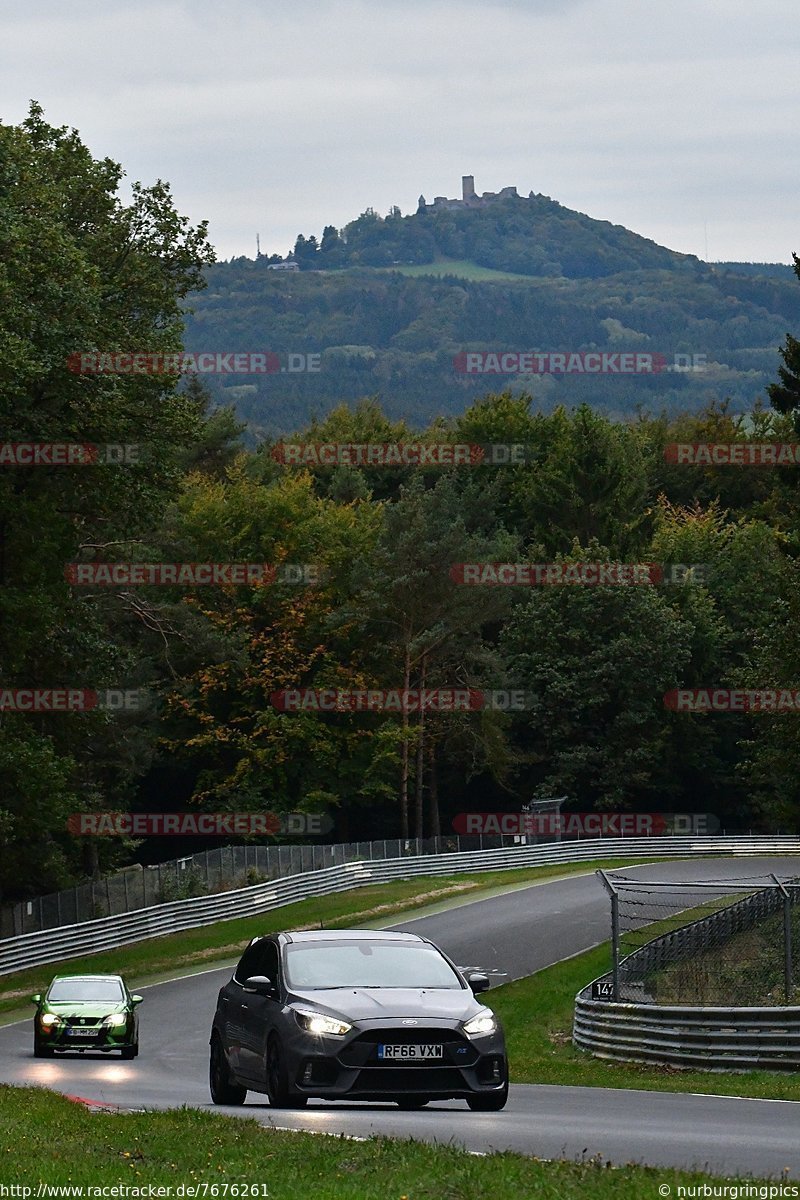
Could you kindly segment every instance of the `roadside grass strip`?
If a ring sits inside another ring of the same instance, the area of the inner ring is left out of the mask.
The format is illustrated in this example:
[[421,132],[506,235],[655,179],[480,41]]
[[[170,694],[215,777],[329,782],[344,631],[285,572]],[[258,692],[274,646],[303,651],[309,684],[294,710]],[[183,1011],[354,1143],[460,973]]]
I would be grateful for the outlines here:
[[610,947],[607,943],[517,981],[490,990],[485,996],[487,1004],[497,1013],[505,1026],[512,1083],[550,1084],[708,1094],[766,1099],[800,1101],[800,1077],[790,1072],[746,1071],[733,1073],[614,1062],[597,1058],[574,1046],[571,1038],[575,993],[610,968]]
[[[137,942],[112,950],[51,963],[0,977],[0,1019],[28,1015],[27,996],[45,989],[56,973],[123,973],[129,986],[136,987],[237,960],[251,937],[284,929],[393,924],[401,916],[443,902],[472,901],[527,882],[532,884],[578,874],[591,874],[598,866],[607,869],[663,861],[657,858],[610,860],[429,877],[419,877],[364,887],[298,902],[263,913]],[[598,895],[598,904],[604,904],[603,895]]]
[[359,1141],[337,1136],[274,1130],[252,1121],[186,1108],[162,1112],[130,1113],[94,1111],[43,1089],[0,1086],[0,1185],[31,1189],[26,1196],[48,1198],[55,1195],[39,1186],[75,1188],[61,1195],[93,1199],[90,1188],[119,1187],[117,1195],[132,1200],[157,1187],[169,1188],[164,1197],[204,1200],[240,1200],[267,1197],[271,1200],[442,1200],[479,1197],[483,1200],[617,1200],[621,1197],[678,1196],[678,1187],[721,1182],[707,1175],[635,1166],[611,1168],[596,1158],[577,1163],[543,1161],[508,1152],[476,1155],[452,1146],[433,1146],[411,1140],[376,1137]]

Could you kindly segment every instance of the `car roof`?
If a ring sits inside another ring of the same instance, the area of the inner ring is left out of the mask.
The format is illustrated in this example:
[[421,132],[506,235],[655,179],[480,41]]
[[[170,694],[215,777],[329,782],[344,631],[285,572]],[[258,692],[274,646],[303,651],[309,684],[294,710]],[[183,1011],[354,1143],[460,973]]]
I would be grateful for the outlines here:
[[51,980],[51,984],[59,981],[70,980],[85,982],[114,982],[123,983],[122,977],[118,975],[82,974],[76,974],[72,975],[57,975]]
[[287,943],[302,942],[333,941],[389,941],[424,944],[424,939],[415,934],[397,931],[354,929],[323,929],[315,930],[284,931],[278,936]]

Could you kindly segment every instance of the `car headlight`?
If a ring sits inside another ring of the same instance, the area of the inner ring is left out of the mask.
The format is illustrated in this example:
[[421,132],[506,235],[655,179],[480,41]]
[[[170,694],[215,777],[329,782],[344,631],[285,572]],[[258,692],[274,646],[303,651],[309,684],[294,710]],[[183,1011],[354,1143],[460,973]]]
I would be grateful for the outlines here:
[[56,1014],[45,1012],[40,1015],[40,1021],[41,1025],[48,1028],[61,1023],[61,1017]]
[[104,1024],[112,1028],[119,1028],[126,1025],[128,1019],[126,1014],[120,1013],[118,1014],[112,1014],[105,1018]]
[[486,1009],[468,1021],[464,1023],[463,1028],[465,1033],[469,1036],[475,1036],[486,1035],[494,1032],[497,1027],[497,1022],[494,1015],[490,1010]]
[[295,1010],[296,1019],[303,1029],[313,1034],[343,1036],[352,1029],[352,1025],[340,1019],[310,1010],[299,1010]]

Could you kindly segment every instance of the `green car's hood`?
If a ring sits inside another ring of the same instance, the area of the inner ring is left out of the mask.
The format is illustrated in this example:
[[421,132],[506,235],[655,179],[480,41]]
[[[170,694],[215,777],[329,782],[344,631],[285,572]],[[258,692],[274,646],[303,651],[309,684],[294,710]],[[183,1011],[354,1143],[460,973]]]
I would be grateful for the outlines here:
[[50,1012],[64,1016],[93,1017],[101,1018],[116,1013],[123,1013],[128,1011],[128,1005],[124,1000],[116,1001],[93,1001],[64,1001],[54,1002],[44,1001],[40,1006],[40,1010]]

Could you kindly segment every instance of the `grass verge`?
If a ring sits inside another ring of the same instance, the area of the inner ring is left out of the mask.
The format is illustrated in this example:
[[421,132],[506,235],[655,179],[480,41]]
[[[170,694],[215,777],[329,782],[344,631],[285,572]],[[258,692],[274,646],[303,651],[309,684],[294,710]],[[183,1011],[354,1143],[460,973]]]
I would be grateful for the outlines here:
[[0,1125],[5,1133],[0,1159],[0,1183],[35,1189],[39,1182],[76,1187],[122,1185],[130,1189],[171,1186],[172,1194],[212,1198],[268,1196],[270,1200],[436,1200],[535,1198],[539,1200],[611,1200],[623,1195],[646,1197],[659,1195],[659,1185],[668,1186],[675,1197],[678,1186],[710,1182],[709,1176],[633,1166],[613,1170],[594,1160],[578,1163],[544,1162],[508,1152],[478,1157],[458,1149],[396,1139],[373,1138],[363,1143],[332,1136],[270,1130],[253,1121],[188,1109],[138,1114],[90,1113],[83,1106],[41,1089],[0,1086]]
[[[98,972],[123,973],[129,985],[135,986],[237,959],[252,936],[284,929],[324,926],[329,927],[380,923],[443,901],[479,899],[498,889],[590,872],[600,866],[609,868],[635,865],[629,860],[605,860],[594,862],[434,877],[422,877],[354,889],[324,897],[312,898],[265,913],[138,942],[116,949],[32,968],[0,977],[0,1016],[26,1015],[24,1004],[30,994],[44,989],[56,973]],[[664,861],[656,858],[645,858],[637,863]]]
[[571,1036],[575,994],[586,984],[609,969],[611,953],[607,944],[541,971],[530,977],[492,989],[486,1000],[503,1022],[507,1036],[512,1082],[637,1089],[674,1092],[689,1092],[757,1098],[800,1100],[800,1077],[789,1072],[748,1071],[733,1074],[619,1063],[596,1058],[572,1045]]

